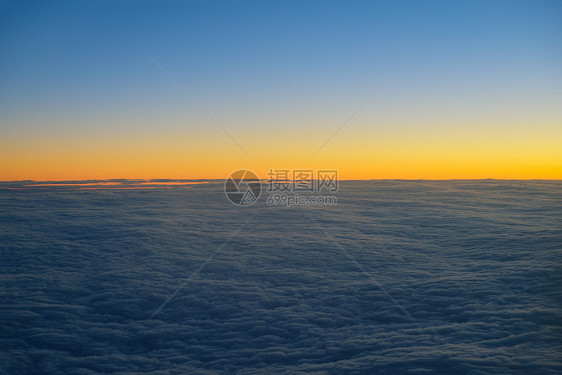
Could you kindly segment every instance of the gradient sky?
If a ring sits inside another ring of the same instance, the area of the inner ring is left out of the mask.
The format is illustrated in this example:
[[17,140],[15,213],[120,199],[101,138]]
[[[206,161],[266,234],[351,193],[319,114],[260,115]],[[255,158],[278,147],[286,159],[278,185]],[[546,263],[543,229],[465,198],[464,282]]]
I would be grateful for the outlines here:
[[[0,180],[56,180],[126,178],[224,178],[235,169],[250,168],[263,178],[269,168],[338,168],[343,179],[398,178],[446,179],[451,178],[562,178],[562,1],[475,1],[465,2],[399,1],[395,2],[271,1],[112,2],[82,1],[24,2],[0,2]],[[310,160],[311,156],[399,67],[409,63]],[[161,65],[252,156],[251,160],[157,65]]]

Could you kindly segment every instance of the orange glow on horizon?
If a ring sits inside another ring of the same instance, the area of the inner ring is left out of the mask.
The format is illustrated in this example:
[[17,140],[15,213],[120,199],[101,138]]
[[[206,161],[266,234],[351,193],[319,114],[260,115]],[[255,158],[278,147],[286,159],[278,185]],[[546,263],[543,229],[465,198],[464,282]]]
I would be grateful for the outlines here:
[[402,179],[562,179],[562,152],[560,131],[551,125],[551,133],[535,133],[532,128],[523,127],[517,132],[512,131],[477,129],[468,135],[444,130],[426,132],[421,128],[404,133],[397,130],[378,133],[374,130],[351,127],[329,143],[310,160],[310,154],[324,141],[314,132],[304,133],[301,139],[293,139],[290,134],[283,137],[269,137],[263,134],[253,135],[244,134],[244,147],[252,154],[253,161],[222,134],[200,134],[200,138],[194,139],[187,134],[139,135],[135,138],[125,137],[85,137],[46,135],[34,138],[0,140],[0,181],[28,180],[47,181],[110,180],[115,179],[143,180],[150,184],[153,179],[223,179],[237,169],[249,169],[265,180],[270,169],[337,169],[339,180]]

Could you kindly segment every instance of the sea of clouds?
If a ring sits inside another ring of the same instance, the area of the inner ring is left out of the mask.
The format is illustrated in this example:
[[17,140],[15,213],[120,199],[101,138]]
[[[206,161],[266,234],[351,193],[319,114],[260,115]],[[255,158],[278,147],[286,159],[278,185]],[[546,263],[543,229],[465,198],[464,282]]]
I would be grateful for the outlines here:
[[341,181],[337,207],[267,207],[263,199],[249,207],[236,207],[225,198],[222,182],[146,189],[76,189],[72,187],[23,187],[16,183],[0,184],[0,374],[230,374],[562,374],[562,183],[550,181],[485,181]]

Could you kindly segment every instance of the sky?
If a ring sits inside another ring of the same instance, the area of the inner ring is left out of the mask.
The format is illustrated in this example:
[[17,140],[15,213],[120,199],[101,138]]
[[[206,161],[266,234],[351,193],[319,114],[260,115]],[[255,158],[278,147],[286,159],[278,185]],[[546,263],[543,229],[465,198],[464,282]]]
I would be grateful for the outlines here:
[[0,180],[65,180],[131,178],[224,178],[234,170],[248,168],[265,178],[268,169],[337,169],[341,179],[454,179],[459,178],[562,179],[562,3],[555,1],[483,1],[461,2],[415,1],[378,2],[362,1],[260,1],[114,2],[74,1],[36,2],[0,1]]

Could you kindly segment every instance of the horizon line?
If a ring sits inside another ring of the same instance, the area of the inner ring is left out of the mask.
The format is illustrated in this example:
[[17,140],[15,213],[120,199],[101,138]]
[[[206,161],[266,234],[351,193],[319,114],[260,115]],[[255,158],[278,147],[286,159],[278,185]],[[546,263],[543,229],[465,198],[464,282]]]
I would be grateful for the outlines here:
[[[76,179],[54,180],[36,180],[32,179],[14,180],[0,180],[0,183],[43,183],[50,182],[54,183],[77,182],[102,182],[106,181],[119,182],[141,182],[145,183],[152,182],[154,183],[172,181],[184,181],[188,182],[192,181],[196,182],[201,181],[224,181],[228,176],[225,178],[160,178],[140,179],[130,178],[132,179],[122,178],[94,179]],[[387,181],[391,180],[410,181],[481,181],[486,180],[509,181],[562,181],[562,178],[500,178],[487,177],[483,178],[380,178],[358,179],[338,179],[338,181]],[[266,178],[262,178],[261,181],[266,181],[271,180]],[[314,181],[318,179],[310,179]],[[286,180],[290,182],[294,180]]]

